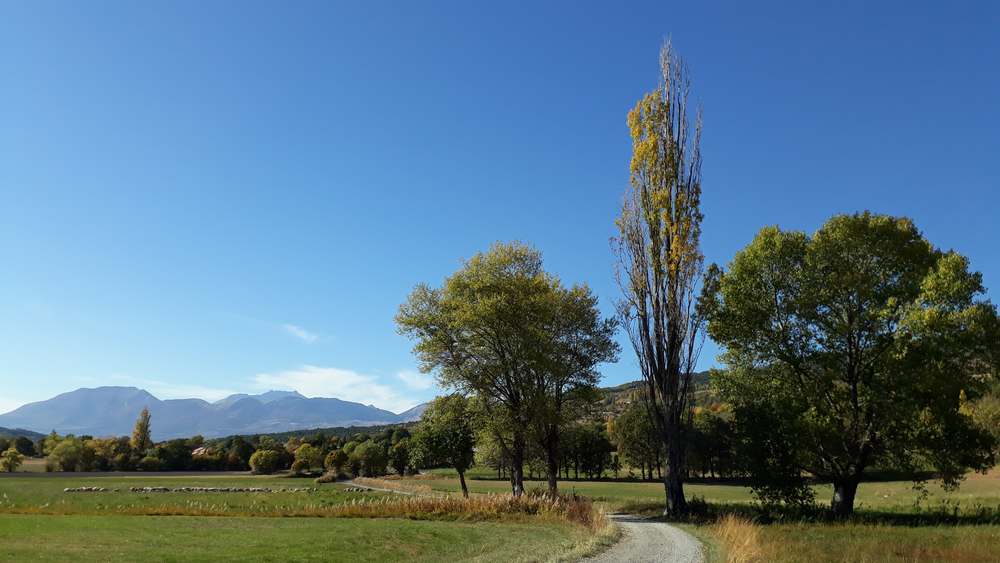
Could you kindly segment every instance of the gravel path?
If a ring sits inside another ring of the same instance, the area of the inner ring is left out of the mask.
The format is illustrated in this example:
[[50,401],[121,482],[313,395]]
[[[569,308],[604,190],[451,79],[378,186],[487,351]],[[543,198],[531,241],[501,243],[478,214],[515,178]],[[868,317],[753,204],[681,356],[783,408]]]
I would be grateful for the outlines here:
[[596,557],[583,560],[587,563],[654,562],[667,563],[702,563],[703,559],[700,542],[689,534],[669,524],[626,514],[614,514],[609,517],[624,529],[621,541]]

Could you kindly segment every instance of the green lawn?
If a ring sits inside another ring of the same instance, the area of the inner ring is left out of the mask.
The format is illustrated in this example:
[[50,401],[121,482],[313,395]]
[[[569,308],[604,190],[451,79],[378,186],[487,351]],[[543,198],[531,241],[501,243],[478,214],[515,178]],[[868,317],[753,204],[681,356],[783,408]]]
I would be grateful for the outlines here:
[[[0,513],[85,514],[106,514],[125,513],[168,514],[191,512],[195,514],[230,513],[234,515],[286,515],[306,511],[313,511],[356,499],[383,495],[379,493],[343,492],[343,486],[334,484],[317,485],[310,479],[303,479],[263,476],[212,476],[152,477],[138,473],[133,476],[121,477],[76,477],[72,475],[0,478]],[[317,490],[308,492],[240,493],[131,493],[128,488],[133,487],[261,487],[274,489],[310,487]],[[103,487],[109,489],[118,488],[119,492],[66,493],[62,490],[68,487]]]
[[481,522],[475,523],[381,519],[268,518],[205,517],[0,515],[0,560],[25,561],[214,561],[229,560],[252,561],[536,561],[556,559],[583,539],[584,532],[576,526]]
[[[662,502],[664,497],[662,482],[588,481],[560,481],[560,489],[564,492],[576,492],[607,503],[613,508],[620,508],[637,503]],[[956,503],[966,508],[977,504],[995,507],[1000,506],[1000,470],[995,470],[987,475],[971,474],[957,491],[945,492],[937,482],[927,483],[927,496],[922,502],[923,506],[936,506],[943,502]],[[910,481],[866,482],[859,487],[856,508],[895,512],[912,512],[920,494]],[[748,503],[752,501],[750,490],[740,485],[687,483],[684,488],[688,498],[701,497],[712,503]],[[489,480],[485,472],[474,473],[480,478],[467,480],[471,491],[479,493],[500,493],[509,491],[509,481],[495,479],[495,472]],[[460,491],[458,480],[446,471],[434,471],[435,478],[421,478],[419,482],[439,491]],[[817,502],[827,504],[832,496],[832,485],[819,485],[815,487]],[[526,488],[547,486],[543,480],[526,481]]]

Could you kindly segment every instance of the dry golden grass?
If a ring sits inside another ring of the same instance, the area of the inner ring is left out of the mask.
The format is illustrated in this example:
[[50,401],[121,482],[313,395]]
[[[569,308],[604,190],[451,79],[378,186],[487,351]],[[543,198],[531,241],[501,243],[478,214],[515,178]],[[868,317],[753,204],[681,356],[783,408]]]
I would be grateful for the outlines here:
[[509,495],[475,495],[468,499],[455,496],[419,496],[365,499],[330,507],[326,511],[326,516],[369,518],[389,517],[394,518],[471,520],[516,520],[528,517],[561,520],[580,525],[594,532],[602,532],[609,524],[602,510],[595,508],[588,498],[550,498],[539,495],[526,495],[517,498]]
[[379,489],[383,489],[418,494],[432,494],[432,488],[428,485],[416,483],[410,480],[381,478],[368,478],[360,477],[353,480],[356,484]]
[[727,563],[754,563],[763,560],[763,549],[760,534],[760,527],[751,521],[732,515],[725,515],[711,525],[711,531],[725,547]]

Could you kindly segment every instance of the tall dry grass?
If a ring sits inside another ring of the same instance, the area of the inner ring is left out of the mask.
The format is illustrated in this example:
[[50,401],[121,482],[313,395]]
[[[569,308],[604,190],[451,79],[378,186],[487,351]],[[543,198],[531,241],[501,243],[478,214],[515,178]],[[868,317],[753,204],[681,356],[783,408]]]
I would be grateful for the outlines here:
[[711,531],[722,543],[726,551],[726,563],[756,563],[764,560],[764,552],[759,525],[749,520],[731,514],[727,514],[718,519],[711,527]]
[[432,488],[428,485],[415,483],[408,480],[358,477],[353,479],[354,483],[360,485],[374,488],[417,494],[432,494]]

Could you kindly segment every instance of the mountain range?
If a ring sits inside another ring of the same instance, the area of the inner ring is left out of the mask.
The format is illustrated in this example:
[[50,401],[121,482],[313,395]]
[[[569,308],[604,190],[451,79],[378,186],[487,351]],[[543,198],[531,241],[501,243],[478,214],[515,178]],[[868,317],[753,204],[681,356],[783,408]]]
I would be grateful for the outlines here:
[[367,426],[408,422],[418,420],[426,405],[422,404],[398,414],[369,405],[332,398],[307,398],[294,391],[270,391],[257,395],[235,394],[213,403],[200,399],[160,400],[145,390],[133,387],[100,387],[78,389],[46,400],[28,404],[0,416],[0,426],[43,432],[54,430],[62,434],[113,436],[130,434],[138,415],[144,407],[150,410],[153,439],[159,440],[200,435],[210,438],[238,434],[255,434],[327,427]]

